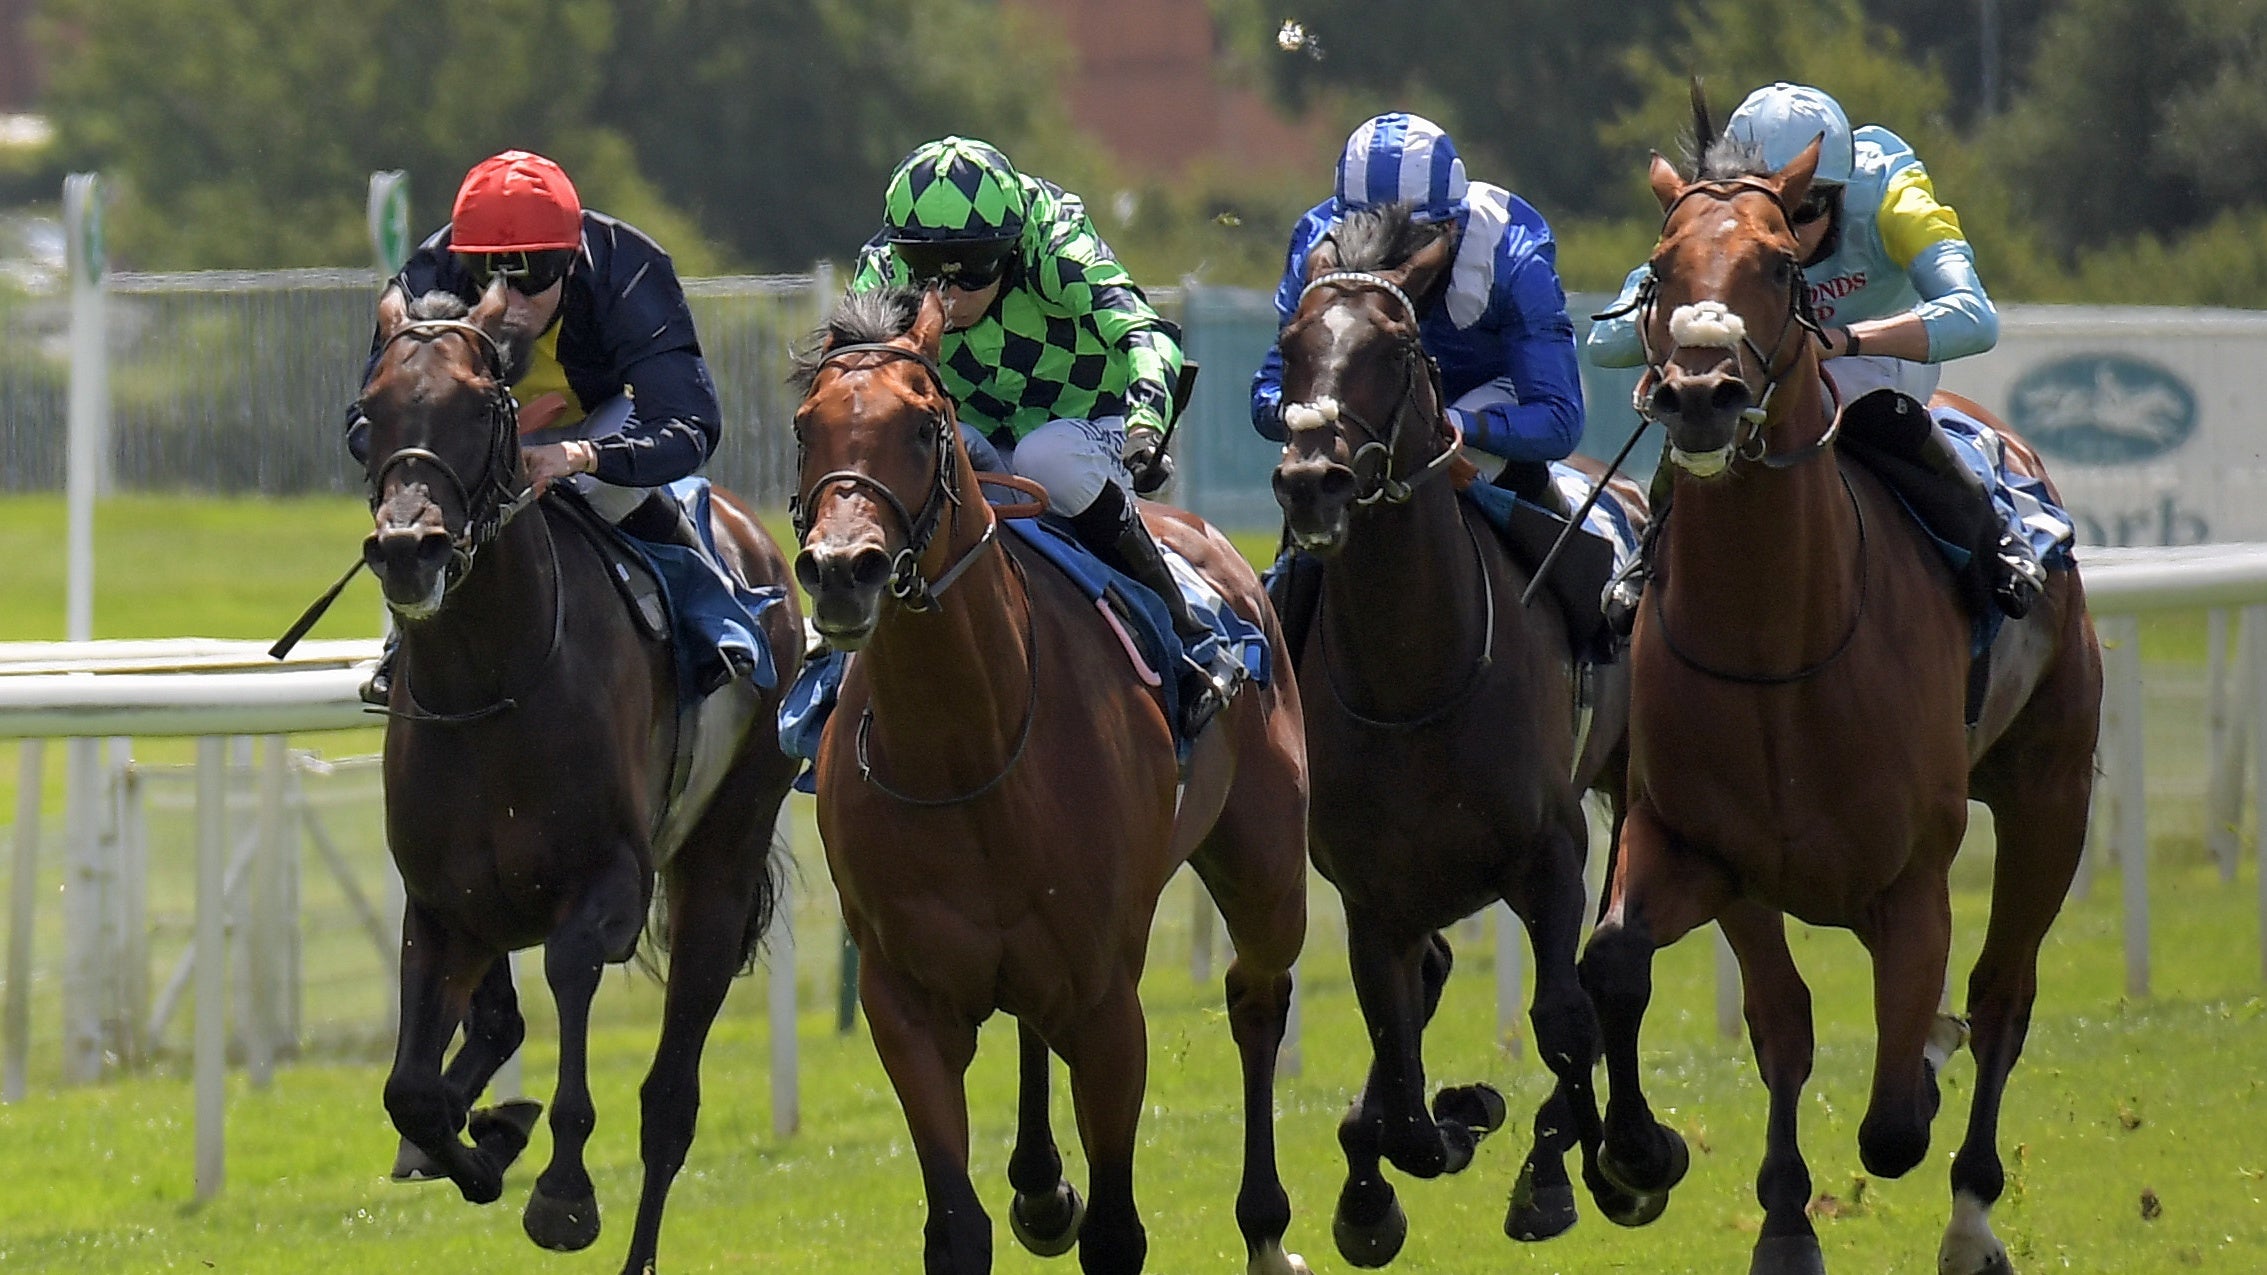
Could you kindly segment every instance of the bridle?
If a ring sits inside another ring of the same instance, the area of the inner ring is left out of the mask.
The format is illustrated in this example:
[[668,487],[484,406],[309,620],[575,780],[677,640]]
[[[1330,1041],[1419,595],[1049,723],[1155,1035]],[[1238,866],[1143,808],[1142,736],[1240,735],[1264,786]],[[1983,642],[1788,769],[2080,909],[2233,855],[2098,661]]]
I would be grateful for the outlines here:
[[426,447],[405,446],[392,451],[372,470],[369,482],[372,513],[383,502],[385,481],[394,468],[417,463],[439,471],[466,512],[464,529],[451,537],[451,559],[445,570],[444,596],[465,577],[478,551],[493,541],[506,525],[536,499],[534,486],[515,492],[510,484],[518,472],[518,405],[506,382],[504,353],[495,338],[479,326],[456,318],[409,321],[384,341],[379,354],[409,336],[426,341],[451,333],[468,337],[483,354],[491,382],[482,416],[490,434],[482,472],[469,484],[446,459]]
[[1362,506],[1405,503],[1425,484],[1444,471],[1461,449],[1461,435],[1450,426],[1450,439],[1439,453],[1404,480],[1391,473],[1405,423],[1410,420],[1420,366],[1428,379],[1437,409],[1442,395],[1438,365],[1423,348],[1417,306],[1400,286],[1380,275],[1363,271],[1334,271],[1314,278],[1301,290],[1299,301],[1323,286],[1382,291],[1396,300],[1408,315],[1412,327],[1396,335],[1395,354],[1402,378],[1386,428],[1379,429],[1343,403],[1337,403],[1330,414],[1294,421],[1290,412],[1285,415],[1286,429],[1293,434],[1318,429],[1336,429],[1340,421],[1351,422],[1366,438],[1354,451],[1348,466],[1359,476],[1366,458],[1376,455],[1380,460],[1373,480],[1358,487],[1352,503]]
[[[1781,366],[1789,341],[1805,331],[1822,341],[1825,335],[1811,308],[1808,289],[1798,268],[1792,272],[1785,315],[1773,345],[1767,352],[1742,330],[1733,351],[1751,357],[1766,377],[1761,394],[1741,415],[1741,426],[1724,450],[1730,453],[1725,459],[1750,461],[1774,469],[1786,468],[1820,454],[1832,445],[1840,429],[1838,412],[1819,439],[1787,453],[1769,453],[1765,428],[1776,393],[1802,362],[1800,348]],[[1645,371],[1633,395],[1633,408],[1647,421],[1658,420],[1649,403],[1649,392],[1667,378],[1669,367],[1685,347],[1673,342],[1665,354],[1657,354],[1652,344],[1652,324],[1658,312],[1660,270],[1653,264],[1630,302],[1596,316],[1609,319],[1636,311],[1636,326],[1644,356]],[[1794,223],[1780,190],[1757,177],[1743,176],[1688,184],[1664,211],[1662,236],[1665,240],[1670,219],[1686,200],[1703,195],[1726,202],[1742,194],[1755,193],[1769,198],[1790,227]]]
[[[996,540],[997,520],[988,520],[980,539],[932,582],[922,575],[919,562],[942,522],[948,507],[957,509],[961,502],[957,481],[958,455],[952,437],[956,424],[951,398],[936,360],[921,351],[888,343],[857,343],[832,347],[818,360],[818,369],[854,354],[875,354],[916,362],[927,371],[946,407],[931,422],[932,441],[939,455],[928,496],[917,513],[909,512],[906,503],[886,484],[857,468],[839,469],[820,475],[791,501],[790,514],[799,541],[807,539],[815,520],[817,504],[831,487],[846,486],[870,492],[888,507],[908,536],[905,545],[893,559],[887,589],[910,611],[932,610],[935,599],[973,565],[979,554]],[[807,448],[798,429],[799,471]]]

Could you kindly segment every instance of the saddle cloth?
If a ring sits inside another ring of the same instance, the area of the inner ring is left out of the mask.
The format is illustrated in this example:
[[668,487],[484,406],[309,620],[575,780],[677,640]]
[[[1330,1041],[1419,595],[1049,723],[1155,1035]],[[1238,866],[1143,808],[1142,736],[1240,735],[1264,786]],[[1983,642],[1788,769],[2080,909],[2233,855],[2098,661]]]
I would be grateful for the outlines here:
[[[2055,503],[2042,480],[2009,467],[2004,439],[1989,425],[1951,406],[1931,405],[1931,417],[1943,427],[1958,457],[1986,484],[2005,531],[2025,537],[2041,564],[2049,570],[2069,570],[2074,564],[2074,523],[2067,511]],[[1990,649],[2008,617],[1995,606],[1985,606],[1973,619],[1970,654],[1980,657]],[[1913,516],[1956,573],[1967,566],[1972,551],[1937,538],[1918,517]],[[1974,716],[1973,695],[1970,716]]]
[[[1270,651],[1264,632],[1237,612],[1184,556],[1159,539],[1159,546],[1192,613],[1211,628],[1207,639],[1186,650],[1172,627],[1169,612],[1155,593],[1104,563],[1074,537],[1067,524],[1051,517],[1002,519],[1002,525],[1065,575],[1106,617],[1141,680],[1158,691],[1183,761],[1190,741],[1179,738],[1178,673],[1183,656],[1207,665],[1223,645],[1234,655],[1247,680],[1265,686],[1272,675]],[[781,749],[808,762],[815,760],[825,722],[834,707],[850,656],[823,646],[812,649],[777,710]],[[808,766],[795,783],[800,791],[814,792],[814,773]]]

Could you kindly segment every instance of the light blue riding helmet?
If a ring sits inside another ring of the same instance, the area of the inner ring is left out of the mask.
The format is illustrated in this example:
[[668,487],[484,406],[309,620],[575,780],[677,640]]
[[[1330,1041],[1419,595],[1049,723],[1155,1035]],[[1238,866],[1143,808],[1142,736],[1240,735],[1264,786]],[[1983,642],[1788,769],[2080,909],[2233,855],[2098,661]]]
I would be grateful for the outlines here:
[[1336,195],[1341,207],[1352,209],[1407,201],[1417,208],[1419,221],[1450,220],[1463,211],[1468,185],[1464,166],[1445,130],[1425,117],[1393,111],[1368,120],[1351,133],[1337,167]]
[[1842,108],[1830,96],[1815,88],[1782,81],[1753,91],[1734,110],[1725,125],[1726,134],[1760,149],[1764,164],[1775,172],[1796,158],[1813,140],[1822,138],[1814,182],[1842,186],[1850,182],[1854,169],[1853,131]]

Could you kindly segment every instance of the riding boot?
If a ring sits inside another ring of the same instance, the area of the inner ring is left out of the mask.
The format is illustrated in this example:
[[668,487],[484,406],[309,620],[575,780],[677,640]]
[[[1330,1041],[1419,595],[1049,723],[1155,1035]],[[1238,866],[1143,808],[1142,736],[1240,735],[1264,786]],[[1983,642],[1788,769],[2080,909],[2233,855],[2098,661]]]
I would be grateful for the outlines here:
[[1657,541],[1667,517],[1673,484],[1665,461],[1657,467],[1650,486],[1648,520],[1639,535],[1636,553],[1610,583],[1603,603],[1607,624],[1617,636],[1627,638],[1632,631],[1644,588],[1652,575]]
[[1166,607],[1183,650],[1179,675],[1180,732],[1183,739],[1193,739],[1226,703],[1235,686],[1225,671],[1205,667],[1187,654],[1214,637],[1211,627],[1193,614],[1157,544],[1136,509],[1116,483],[1106,483],[1094,503],[1070,520],[1080,540],[1111,566],[1155,593]]
[[1916,399],[1894,391],[1881,389],[1845,406],[1841,423],[1844,443],[1905,501],[1932,536],[1967,552],[1971,561],[1959,574],[1964,599],[1977,610],[1995,604],[2010,617],[2021,618],[2034,606],[2046,582],[2045,570],[2025,537],[2007,530],[1985,482],[1963,461],[1944,432]]
[[1506,461],[1490,481],[1493,486],[1511,492],[1520,499],[1554,513],[1562,519],[1570,518],[1572,513],[1553,479],[1548,461]]
[[626,534],[648,543],[676,545],[694,550],[705,558],[708,552],[697,531],[685,514],[681,505],[664,490],[655,489],[616,524]]
[[390,691],[400,638],[398,630],[389,630],[384,638],[380,655],[367,681],[359,688],[358,693],[363,702],[374,707],[387,707],[390,701]]

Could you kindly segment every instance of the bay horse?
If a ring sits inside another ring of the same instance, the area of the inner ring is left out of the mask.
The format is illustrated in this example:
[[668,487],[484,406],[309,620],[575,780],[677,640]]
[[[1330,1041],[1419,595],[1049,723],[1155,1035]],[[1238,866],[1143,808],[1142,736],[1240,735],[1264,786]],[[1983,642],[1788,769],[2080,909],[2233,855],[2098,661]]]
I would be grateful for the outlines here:
[[[836,649],[855,652],[815,760],[819,822],[847,926],[860,951],[859,997],[908,1122],[928,1199],[924,1268],[934,1275],[974,1275],[991,1269],[992,1228],[969,1177],[969,1123],[964,1082],[982,1020],[1001,1010],[1019,1019],[1021,1073],[1017,1139],[1008,1164],[1011,1230],[1029,1250],[1052,1257],[1076,1245],[1088,1275],[1130,1275],[1143,1269],[1148,1241],[1133,1198],[1133,1158],[1146,1078],[1145,1024],[1137,993],[1158,895],[1181,863],[1192,864],[1224,915],[1237,952],[1225,978],[1227,1012],[1243,1070],[1244,1170],[1235,1208],[1252,1275],[1305,1271],[1281,1246],[1291,1210],[1275,1166],[1272,1085],[1305,927],[1305,764],[1299,697],[1281,662],[1281,637],[1253,573],[1225,538],[1189,514],[1143,505],[1154,534],[1185,555],[1272,644],[1277,676],[1245,687],[1193,742],[1184,791],[1166,716],[1097,607],[1001,526],[973,474],[937,364],[945,317],[937,293],[886,289],[846,297],[803,366],[796,576],[811,596],[814,628]],[[1067,1182],[1048,1121],[1049,1051],[1065,1059],[1090,1173],[1090,1204]]]
[[[1348,1169],[1333,1228],[1342,1256],[1360,1267],[1384,1266],[1400,1251],[1409,1226],[1379,1159],[1419,1179],[1464,1170],[1479,1140],[1505,1120],[1504,1100],[1485,1084],[1444,1088],[1426,1111],[1422,1039],[1453,963],[1442,929],[1503,899],[1525,921],[1537,968],[1530,1018],[1539,1053],[1559,1083],[1535,1120],[1535,1146],[1521,1172],[1504,1225],[1516,1239],[1548,1239],[1575,1223],[1574,1195],[1561,1158],[1579,1139],[1595,1196],[1614,1220],[1639,1225],[1644,1205],[1596,1175],[1598,1026],[1574,965],[1584,920],[1587,832],[1580,796],[1595,787],[1619,808],[1627,682],[1616,665],[1597,668],[1596,713],[1586,742],[1578,738],[1577,671],[1566,619],[1556,604],[1519,605],[1531,575],[1453,483],[1472,479],[1418,330],[1419,317],[1444,292],[1457,241],[1446,227],[1415,222],[1405,204],[1348,214],[1309,255],[1306,288],[1279,338],[1288,439],[1271,481],[1293,544],[1322,558],[1319,612],[1295,658],[1308,698],[1306,728],[1314,785],[1309,821],[1312,861],[1344,898],[1351,973],[1374,1051],[1368,1078],[1338,1130]],[[1628,505],[1641,520],[1644,500],[1625,484]]]
[[[588,1010],[604,967],[634,955],[659,883],[668,965],[663,1029],[641,1096],[644,1185],[624,1271],[651,1271],[666,1195],[695,1135],[701,1050],[732,978],[750,963],[778,898],[771,830],[795,769],[777,747],[773,697],[739,679],[720,710],[742,729],[706,807],[689,826],[659,827],[680,726],[676,669],[668,645],[642,634],[607,576],[607,564],[554,499],[533,500],[522,470],[508,375],[533,333],[507,331],[501,279],[472,308],[441,294],[410,303],[392,289],[379,305],[380,352],[361,397],[370,428],[368,475],[375,527],[363,550],[401,630],[384,750],[385,826],[408,895],[402,936],[400,1033],[383,1101],[406,1145],[396,1176],[446,1176],[475,1204],[498,1199],[505,1169],[525,1146],[536,1104],[467,1111],[525,1034],[505,954],[541,943],[561,1033],[558,1084],[551,1111],[554,1155],[529,1196],[522,1223],[539,1246],[584,1249],[599,1236],[599,1211],[582,1152],[596,1119],[586,1079]],[[725,564],[754,585],[786,581],[785,557],[744,507],[717,490],[712,521]],[[796,666],[801,623],[791,595],[760,622],[777,669]],[[443,1074],[442,1056],[461,1024],[465,1039]]]
[[[1797,1141],[1797,1117],[1814,1050],[1809,994],[1786,945],[1785,917],[1852,930],[1872,956],[1877,1045],[1872,1091],[1857,1143],[1868,1173],[1897,1178],[1924,1160],[1939,1099],[1936,1076],[1961,1041],[1962,1024],[1937,1012],[1946,991],[1951,915],[1947,877],[1975,797],[1993,810],[1998,845],[1987,933],[1966,993],[1977,1076],[1966,1136],[1951,1164],[1952,1216],[1938,1255],[1943,1275],[2000,1275],[2012,1267],[1987,1218],[2005,1183],[1996,1141],[2003,1090],[2022,1047],[2036,990],[2037,953],[2070,885],[2084,841],[2101,695],[2100,656],[2076,570],[2055,570],[2041,604],[1997,634],[1976,722],[1966,725],[1973,620],[1956,598],[1944,558],[1880,480],[1835,447],[1839,416],[1827,406],[1790,216],[1812,186],[1818,143],[1774,173],[1735,142],[1716,140],[1696,91],[1697,174],[1690,180],[1656,154],[1650,181],[1666,215],[1637,317],[1647,351],[1641,403],[1667,427],[1674,497],[1662,528],[1659,569],[1633,631],[1630,800],[1602,918],[1580,964],[1604,1027],[1610,1091],[1601,1167],[1636,1194],[1666,1193],[1689,1162],[1681,1138],[1654,1120],[1642,1094],[1637,1052],[1654,951],[1714,919],[1739,957],[1747,1023],[1769,1100],[1767,1145],[1756,1187],[1765,1215],[1750,1269],[1766,1274],[1823,1272],[1825,1259],[1806,1212],[1812,1184]],[[2010,461],[2044,481],[2037,455],[2004,430]]]

